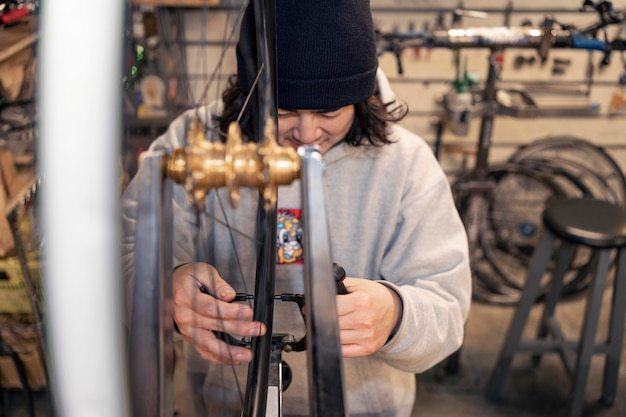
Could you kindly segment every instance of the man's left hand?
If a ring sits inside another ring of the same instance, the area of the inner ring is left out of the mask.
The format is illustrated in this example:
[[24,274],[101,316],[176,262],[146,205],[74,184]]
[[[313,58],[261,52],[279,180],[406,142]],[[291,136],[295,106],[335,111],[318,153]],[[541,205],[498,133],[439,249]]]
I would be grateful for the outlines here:
[[350,294],[337,296],[337,307],[342,353],[344,357],[357,357],[369,355],[379,350],[388,340],[401,315],[402,309],[401,299],[395,291],[378,282],[365,279],[345,277],[344,284]]

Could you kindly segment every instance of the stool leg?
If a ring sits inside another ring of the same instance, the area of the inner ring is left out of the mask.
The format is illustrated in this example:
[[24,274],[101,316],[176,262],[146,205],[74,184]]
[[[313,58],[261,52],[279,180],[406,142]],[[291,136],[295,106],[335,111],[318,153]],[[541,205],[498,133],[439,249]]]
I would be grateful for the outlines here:
[[622,348],[624,333],[624,324],[626,312],[626,249],[621,249],[618,253],[614,282],[608,339],[608,349],[605,362],[603,388],[603,394],[600,401],[607,405],[612,405],[616,394]]
[[539,244],[534,252],[526,282],[523,289],[522,294],[517,306],[504,343],[502,350],[487,387],[487,398],[492,401],[498,401],[500,394],[500,390],[510,368],[514,355],[521,340],[522,334],[529,314],[538,293],[542,276],[547,267],[552,255],[552,249],[555,238],[549,231],[545,230]]
[[[561,241],[561,246],[558,252],[556,263],[552,278],[550,291],[545,301],[542,316],[538,326],[537,339],[545,339],[548,334],[548,320],[553,317],[558,302],[561,297],[563,286],[563,282],[571,264],[575,253],[576,245],[565,241]],[[532,361],[535,366],[539,365],[542,354],[536,354],[532,356]]]
[[583,327],[579,342],[576,363],[572,377],[572,385],[570,393],[570,400],[569,417],[578,417],[582,414],[585,392],[585,388],[588,376],[591,359],[594,353],[595,339],[600,312],[602,305],[603,294],[606,288],[607,277],[609,272],[611,249],[601,249],[598,254],[597,263],[588,296]]

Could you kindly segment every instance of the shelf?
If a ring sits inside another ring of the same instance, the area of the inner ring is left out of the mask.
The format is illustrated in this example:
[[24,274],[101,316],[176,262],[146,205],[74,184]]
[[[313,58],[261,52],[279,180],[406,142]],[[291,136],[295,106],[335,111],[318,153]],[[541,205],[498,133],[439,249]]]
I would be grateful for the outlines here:
[[38,34],[34,29],[36,20],[33,15],[18,22],[12,26],[3,28],[0,29],[0,62],[4,61],[35,43],[38,38]]

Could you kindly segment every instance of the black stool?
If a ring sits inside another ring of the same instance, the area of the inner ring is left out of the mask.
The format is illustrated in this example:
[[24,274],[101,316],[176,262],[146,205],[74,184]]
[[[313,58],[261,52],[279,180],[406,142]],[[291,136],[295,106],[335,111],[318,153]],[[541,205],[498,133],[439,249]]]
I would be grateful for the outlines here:
[[[553,201],[543,212],[544,233],[535,251],[525,286],[506,337],[500,356],[487,387],[488,400],[497,401],[500,397],[500,391],[516,353],[531,353],[536,364],[544,353],[559,353],[571,381],[569,417],[579,417],[582,413],[585,390],[592,354],[602,354],[606,356],[602,396],[600,400],[607,405],[612,405],[616,392],[624,330],[624,319],[626,311],[626,209],[606,202],[590,199],[565,199]],[[566,341],[554,314],[563,286],[563,279],[568,270],[578,244],[591,248],[594,265],[580,338],[576,341]],[[522,334],[532,307],[539,294],[541,280],[548,267],[556,240],[560,242],[549,294],[545,298],[544,309],[536,339],[522,341]],[[598,345],[594,342],[613,252],[617,251],[617,258],[607,339]]]

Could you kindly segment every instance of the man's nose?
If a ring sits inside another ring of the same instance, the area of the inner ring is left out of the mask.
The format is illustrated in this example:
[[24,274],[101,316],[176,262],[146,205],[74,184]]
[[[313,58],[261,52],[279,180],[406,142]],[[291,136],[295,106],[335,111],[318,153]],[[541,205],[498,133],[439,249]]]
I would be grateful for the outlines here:
[[296,131],[296,139],[304,144],[311,144],[315,142],[320,139],[322,132],[313,114],[304,114],[299,116],[299,122]]

